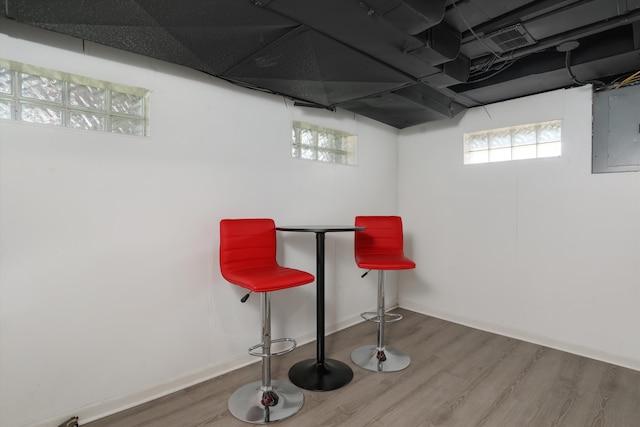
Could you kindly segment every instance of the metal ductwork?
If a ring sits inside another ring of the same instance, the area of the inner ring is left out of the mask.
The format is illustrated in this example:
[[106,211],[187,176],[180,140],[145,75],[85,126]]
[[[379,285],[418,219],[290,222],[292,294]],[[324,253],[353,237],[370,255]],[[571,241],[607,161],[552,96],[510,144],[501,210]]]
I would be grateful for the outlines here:
[[[0,10],[5,19],[192,68],[244,87],[291,98],[299,105],[349,110],[398,128],[451,118],[465,108],[592,81],[605,84],[640,69],[640,0],[228,0],[112,0],[107,3],[82,0],[0,0]],[[570,61],[555,47],[567,41],[579,41],[579,47],[572,51]]]
[[383,17],[397,27],[411,35],[415,35],[423,32],[441,22],[444,17],[445,9],[445,4],[443,0],[424,1],[424,0],[398,0],[394,1],[386,2],[391,8],[382,14]]

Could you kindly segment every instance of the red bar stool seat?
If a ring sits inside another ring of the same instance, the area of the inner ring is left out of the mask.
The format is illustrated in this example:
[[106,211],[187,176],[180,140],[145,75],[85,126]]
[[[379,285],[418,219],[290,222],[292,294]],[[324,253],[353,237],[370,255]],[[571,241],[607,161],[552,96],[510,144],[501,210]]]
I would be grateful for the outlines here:
[[[243,421],[256,424],[266,424],[278,421],[293,415],[301,409],[304,399],[303,392],[291,383],[271,379],[271,357],[287,353],[296,347],[295,339],[289,338],[271,339],[271,292],[306,284],[314,281],[314,276],[304,271],[280,266],[276,259],[276,232],[274,220],[257,218],[255,219],[223,219],[220,223],[220,266],[223,277],[231,283],[247,289],[249,293],[242,298],[242,302],[246,301],[251,292],[261,293],[262,319],[262,342],[249,348],[249,354],[262,358],[262,379],[240,387],[229,397],[228,408],[232,415]],[[288,347],[278,352],[271,352],[271,344],[287,342]]]
[[364,319],[378,324],[378,336],[377,345],[370,345],[359,347],[352,352],[351,357],[353,362],[364,369],[380,372],[392,372],[402,370],[410,364],[410,356],[403,351],[384,345],[384,324],[402,320],[402,315],[385,312],[385,289],[384,282],[386,270],[402,270],[415,268],[416,264],[404,255],[403,246],[403,234],[402,221],[399,216],[357,216],[355,220],[355,226],[364,226],[365,230],[355,234],[354,247],[356,264],[360,267],[368,270],[363,277],[371,270],[378,270],[378,281],[377,312],[367,312],[360,314]]

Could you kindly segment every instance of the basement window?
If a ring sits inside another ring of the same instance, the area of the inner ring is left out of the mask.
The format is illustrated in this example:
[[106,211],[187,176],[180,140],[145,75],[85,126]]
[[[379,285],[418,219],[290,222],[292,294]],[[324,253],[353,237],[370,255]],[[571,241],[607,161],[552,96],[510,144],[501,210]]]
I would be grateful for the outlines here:
[[147,104],[149,90],[121,85],[11,61],[0,59],[0,119],[14,120],[23,122],[76,129],[139,136],[146,136],[148,132]]
[[297,121],[293,121],[292,126],[292,135],[291,154],[293,158],[297,158],[335,164],[353,165],[357,165],[357,135],[337,130],[322,127],[307,123]]
[[489,130],[464,134],[464,164],[474,164],[549,157],[559,157],[561,153],[562,122],[558,120]]

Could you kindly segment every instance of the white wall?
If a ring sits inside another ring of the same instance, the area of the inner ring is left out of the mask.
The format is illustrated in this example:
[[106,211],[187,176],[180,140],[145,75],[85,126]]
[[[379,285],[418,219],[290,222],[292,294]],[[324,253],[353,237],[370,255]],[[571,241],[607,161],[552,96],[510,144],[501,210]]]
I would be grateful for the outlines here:
[[[2,121],[0,131],[0,426],[55,425],[75,413],[85,422],[252,362],[245,349],[259,340],[259,298],[252,297],[246,305],[239,304],[242,291],[225,282],[217,269],[218,221],[225,217],[270,216],[281,224],[352,223],[355,214],[401,214],[404,220],[407,253],[419,264],[417,269],[389,275],[388,303],[395,304],[395,280],[401,281],[399,304],[416,311],[640,369],[639,309],[640,293],[640,173],[590,175],[590,89],[560,91],[470,110],[451,121],[418,126],[401,132],[351,114],[299,109],[280,98],[241,89],[194,71],[87,43],[83,53],[81,41],[3,21],[0,37],[0,57],[115,82],[151,89],[151,137],[139,138],[74,131]],[[552,119],[563,118],[564,150],[562,158],[462,166],[462,136],[464,132]],[[359,322],[359,313],[375,306],[375,274],[361,280],[352,256],[352,235],[327,235],[327,332]],[[292,118],[359,133],[359,166],[341,167],[289,159],[289,131]],[[315,338],[315,287],[310,285],[274,295],[274,335],[294,336],[302,343]],[[313,235],[279,233],[279,258],[284,264],[315,272]]]
[[[56,425],[75,413],[84,422],[255,361],[246,349],[260,340],[260,313],[258,296],[241,305],[242,291],[224,281],[218,270],[218,221],[225,217],[271,216],[280,224],[352,224],[355,215],[397,213],[397,130],[347,113],[297,109],[281,98],[239,88],[194,71],[102,47],[77,40],[3,21],[0,37],[0,57],[100,79],[150,89],[151,137],[139,138],[54,128],[4,121],[0,122],[0,251],[1,257],[0,298],[0,426]],[[359,312],[375,307],[375,277],[361,280],[353,259],[353,236],[349,233],[327,234],[327,333],[360,321]],[[359,134],[358,167],[334,166],[290,158],[290,123],[295,118]],[[315,285],[309,285],[273,295],[273,335],[292,336],[303,342],[315,339]],[[315,243],[313,234],[279,233],[279,259],[283,264],[315,273]],[[389,293],[390,303],[395,303],[395,294]]]
[[[469,110],[451,122],[434,123],[401,132],[399,138],[399,211],[410,239],[410,252],[418,266],[411,275],[402,276],[399,299],[401,306],[428,314],[633,368],[640,369],[640,213],[640,173],[591,174],[591,89],[584,87],[533,96]],[[463,166],[463,133],[540,121],[563,119],[563,155],[555,158]]]

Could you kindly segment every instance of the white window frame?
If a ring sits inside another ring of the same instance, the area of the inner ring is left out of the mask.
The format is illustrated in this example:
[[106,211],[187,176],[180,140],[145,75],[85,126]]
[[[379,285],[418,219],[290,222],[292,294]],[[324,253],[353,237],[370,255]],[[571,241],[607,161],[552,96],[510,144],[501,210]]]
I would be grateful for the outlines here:
[[291,156],[295,158],[342,165],[357,165],[357,135],[342,131],[323,127],[312,124],[299,121],[292,121],[291,144]]
[[552,120],[543,122],[465,133],[463,142],[464,160],[464,165],[553,157],[560,157],[562,153],[562,120]]
[[[118,84],[8,60],[0,59],[0,68],[6,76],[11,74],[11,85],[5,80],[4,87],[0,86],[0,102],[4,108],[0,117],[4,120],[12,120],[26,123],[135,136],[148,136],[149,131],[148,108],[149,90]],[[56,85],[61,93],[57,100],[41,99],[23,94],[22,88],[25,80],[35,76]],[[73,103],[71,95],[76,87],[103,93],[104,103],[103,107],[87,106]],[[129,111],[118,106],[117,100],[133,100],[136,105]],[[39,112],[52,115],[56,120],[39,119],[33,116]]]

